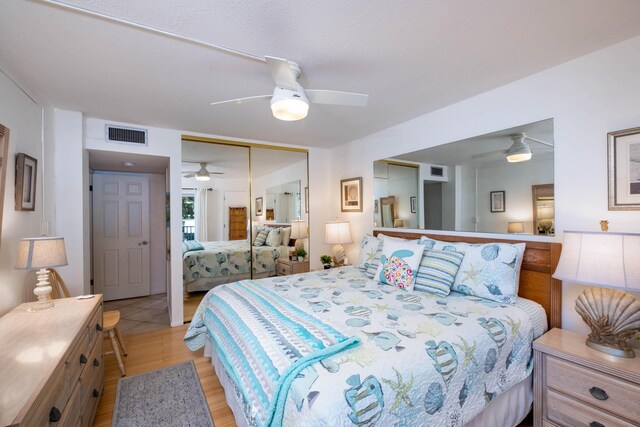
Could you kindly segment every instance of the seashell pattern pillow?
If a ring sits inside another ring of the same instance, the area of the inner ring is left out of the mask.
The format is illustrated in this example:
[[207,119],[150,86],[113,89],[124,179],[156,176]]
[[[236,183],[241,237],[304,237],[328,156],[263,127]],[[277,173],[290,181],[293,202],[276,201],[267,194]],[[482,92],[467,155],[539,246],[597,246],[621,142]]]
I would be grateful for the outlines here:
[[427,250],[432,249],[465,253],[451,290],[507,304],[515,304],[519,285],[520,269],[526,244],[522,243],[512,244],[500,243],[473,244],[461,242],[445,242],[422,237],[421,242]]
[[414,290],[415,281],[422,256],[425,247],[417,242],[401,241],[385,239],[383,245],[380,261],[375,277],[380,283],[387,284],[410,291]]
[[[383,243],[387,240],[391,240],[401,242],[419,242],[419,240],[411,240],[394,237],[385,235],[380,233],[377,238],[379,242],[377,249],[373,257],[369,260],[368,264],[364,273],[368,278],[372,279],[376,278],[377,271],[380,264],[380,260],[382,253]],[[375,239],[377,237],[371,236]]]
[[381,249],[382,243],[377,237],[367,234],[361,239],[360,245],[360,249],[359,258],[357,266],[359,268],[362,270],[366,270],[373,261],[379,248]]
[[280,228],[271,228],[268,233],[268,235],[264,243],[267,246],[275,247],[276,246],[280,246],[282,243],[282,229]]

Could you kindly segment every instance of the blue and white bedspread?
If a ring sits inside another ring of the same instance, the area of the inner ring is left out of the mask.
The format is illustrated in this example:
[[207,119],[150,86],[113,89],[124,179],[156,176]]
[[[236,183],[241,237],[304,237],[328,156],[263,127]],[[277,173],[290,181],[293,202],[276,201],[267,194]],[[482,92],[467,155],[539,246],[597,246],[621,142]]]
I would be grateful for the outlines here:
[[245,414],[253,426],[281,426],[285,403],[290,386],[302,370],[314,363],[350,347],[358,345],[360,340],[354,337],[348,337],[327,323],[300,309],[265,286],[253,281],[243,281],[232,284],[220,286],[206,295],[207,304],[200,306],[185,337],[186,344],[193,350],[203,347],[206,333],[214,340],[219,357],[243,399]]
[[[502,305],[496,302],[455,293],[443,298],[420,292],[409,292],[368,279],[356,268],[349,267],[299,275],[265,279],[252,283],[229,285],[230,290],[248,286],[252,293],[261,288],[269,289],[295,306],[325,322],[340,325],[343,335],[360,338],[361,344],[315,363],[302,370],[289,389],[284,410],[283,426],[458,426],[469,422],[499,395],[528,377],[532,369],[532,340],[544,332],[546,325],[543,309],[536,303],[520,298],[516,305]],[[199,311],[210,333],[217,334],[210,314],[220,300],[215,289],[203,301]],[[269,331],[260,323],[249,319],[250,328],[260,337],[266,337]],[[260,366],[248,368],[242,375],[264,375],[269,366],[256,361]],[[280,342],[275,335],[271,344],[260,342],[269,356]],[[253,341],[237,341],[244,348],[252,349]],[[257,425],[249,416],[246,425]],[[192,325],[190,333],[200,326]]]

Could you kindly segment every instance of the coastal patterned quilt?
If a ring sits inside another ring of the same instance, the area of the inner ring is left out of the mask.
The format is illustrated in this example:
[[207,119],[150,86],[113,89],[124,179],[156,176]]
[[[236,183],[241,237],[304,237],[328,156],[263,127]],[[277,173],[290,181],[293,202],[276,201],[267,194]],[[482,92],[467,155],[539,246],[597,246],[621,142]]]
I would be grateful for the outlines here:
[[[251,256],[249,244],[246,240],[238,240],[234,241],[224,241],[202,242],[204,250],[186,252],[183,256],[183,285],[188,284],[202,278],[217,278],[249,273],[251,266],[250,260]],[[277,259],[281,256],[281,247],[261,246],[263,247],[253,247],[253,273],[260,273],[266,272],[275,275]]]
[[[528,377],[532,369],[532,340],[544,332],[546,324],[538,304],[520,298],[516,305],[502,305],[498,302],[452,292],[448,297],[442,297],[420,292],[409,292],[368,279],[358,268],[347,267],[339,269],[258,280],[256,284],[284,298],[298,308],[338,327],[344,335],[360,338],[360,344],[311,365],[301,372],[288,390],[283,419],[284,426],[406,426],[410,425],[441,426],[459,426],[469,422],[494,399],[514,385]],[[217,304],[214,290],[205,297],[195,317],[206,319],[205,313]],[[252,402],[244,402],[247,424],[252,425]],[[242,282],[229,286],[244,286]]]

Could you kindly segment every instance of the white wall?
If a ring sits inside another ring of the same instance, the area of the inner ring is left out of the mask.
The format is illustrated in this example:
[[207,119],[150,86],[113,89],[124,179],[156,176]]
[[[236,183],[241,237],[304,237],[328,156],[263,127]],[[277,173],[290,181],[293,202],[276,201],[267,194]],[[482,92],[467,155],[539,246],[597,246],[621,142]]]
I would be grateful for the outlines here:
[[[37,237],[41,235],[41,222],[43,211],[49,213],[51,209],[51,201],[48,194],[45,202],[47,206],[43,207],[43,188],[48,188],[51,181],[51,162],[49,157],[43,159],[42,155],[43,147],[41,142],[42,120],[42,110],[40,105],[33,101],[2,73],[0,73],[0,123],[10,129],[4,198],[0,200],[4,207],[0,240],[0,317],[23,302],[34,299],[32,292],[35,285],[35,277],[24,270],[14,270],[18,240],[27,237]],[[15,157],[20,151],[38,159],[36,186],[36,200],[35,211],[14,211],[15,169]],[[45,125],[51,122],[52,111],[45,106]],[[51,128],[45,128],[45,144],[51,144]],[[45,148],[45,155],[50,151]]]
[[[598,230],[600,219],[610,219],[610,231],[640,232],[640,211],[608,211],[607,196],[607,132],[640,126],[640,36],[627,41],[455,104],[337,148],[331,151],[332,174],[330,183],[332,211],[351,222],[351,231],[357,242],[364,233],[372,231],[373,161],[549,118],[554,118],[556,223],[557,241],[561,242],[564,229]],[[340,213],[338,180],[354,176],[363,176],[364,208],[363,213]],[[573,330],[586,331],[586,327],[574,312],[574,300],[583,288],[577,285],[565,284],[563,288],[563,327]],[[349,258],[356,259],[359,244],[346,246]]]

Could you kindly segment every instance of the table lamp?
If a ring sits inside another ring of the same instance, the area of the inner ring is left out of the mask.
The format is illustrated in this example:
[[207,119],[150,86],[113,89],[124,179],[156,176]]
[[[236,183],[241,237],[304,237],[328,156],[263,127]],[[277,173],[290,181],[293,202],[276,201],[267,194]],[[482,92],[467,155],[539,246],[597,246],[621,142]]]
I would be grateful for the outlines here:
[[290,239],[296,239],[295,246],[297,253],[300,249],[304,249],[304,243],[303,239],[308,238],[308,229],[306,220],[297,219],[292,221],[291,226],[291,232]]
[[331,254],[334,262],[334,266],[338,267],[343,265],[345,258],[345,251],[342,245],[352,243],[352,240],[348,221],[341,221],[338,220],[326,223],[325,236],[325,244],[333,244],[332,250]]
[[524,233],[524,226],[523,222],[508,222],[508,233],[518,234],[523,233]]
[[394,228],[402,228],[404,227],[404,223],[403,219],[396,218],[395,220],[394,218]]
[[[640,290],[640,234],[565,231],[562,253],[557,267],[553,275],[556,279],[590,286],[576,300],[576,310],[591,330],[586,343],[589,347],[605,353],[621,357],[634,358],[635,354],[628,340],[640,330],[640,302],[621,289]],[[619,289],[605,289],[601,286]]]
[[49,283],[49,275],[48,268],[63,266],[68,265],[67,261],[64,238],[60,237],[43,237],[41,238],[28,238],[19,240],[17,258],[15,266],[16,269],[31,270],[38,269],[37,273],[37,283],[33,293],[38,297],[38,301],[31,306],[27,311],[36,312],[56,307],[50,296],[52,289]]

